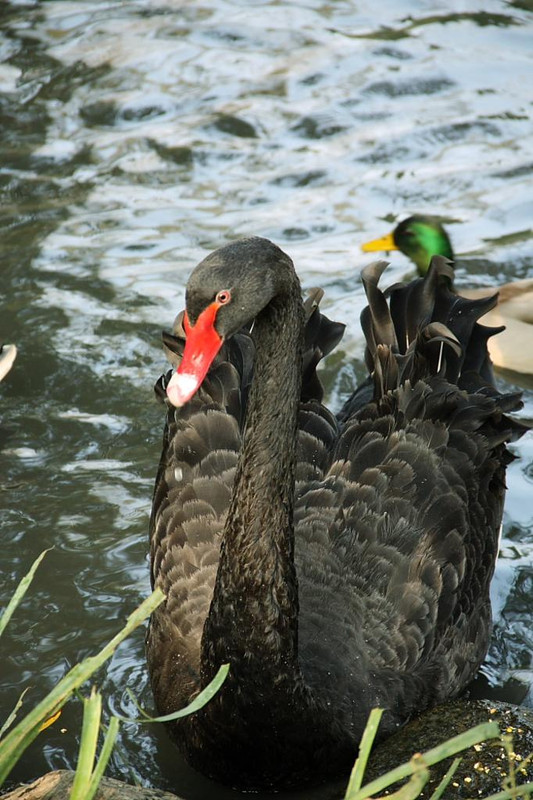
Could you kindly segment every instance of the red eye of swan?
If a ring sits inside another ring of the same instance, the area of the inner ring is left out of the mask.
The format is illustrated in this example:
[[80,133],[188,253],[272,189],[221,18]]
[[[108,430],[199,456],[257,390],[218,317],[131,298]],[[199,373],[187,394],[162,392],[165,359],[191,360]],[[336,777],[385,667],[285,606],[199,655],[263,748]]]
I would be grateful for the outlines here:
[[222,290],[217,293],[215,300],[218,304],[223,305],[229,303],[231,299],[231,294],[230,290]]

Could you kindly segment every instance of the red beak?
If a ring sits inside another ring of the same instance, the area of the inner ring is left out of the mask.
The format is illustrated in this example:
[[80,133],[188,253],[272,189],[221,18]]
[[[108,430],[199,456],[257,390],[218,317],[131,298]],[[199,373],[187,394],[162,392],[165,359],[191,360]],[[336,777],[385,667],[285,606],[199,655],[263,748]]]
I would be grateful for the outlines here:
[[219,302],[213,302],[201,312],[194,326],[190,325],[186,311],[183,322],[186,335],[185,347],[181,363],[169,382],[166,389],[168,399],[175,407],[181,407],[192,398],[201,385],[210,367],[222,344],[223,340],[214,327],[217,312],[220,306]]

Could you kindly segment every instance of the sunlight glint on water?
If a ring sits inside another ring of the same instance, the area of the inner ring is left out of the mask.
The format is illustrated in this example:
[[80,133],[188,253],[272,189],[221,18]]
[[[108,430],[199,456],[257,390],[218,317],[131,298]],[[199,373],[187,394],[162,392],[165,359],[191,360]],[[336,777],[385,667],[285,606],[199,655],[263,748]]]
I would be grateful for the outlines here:
[[[0,458],[5,479],[1,511],[5,600],[40,550],[53,545],[6,639],[10,653],[4,680],[13,698],[30,683],[29,702],[34,702],[77,660],[93,652],[118,630],[126,616],[148,592],[147,533],[152,487],[160,450],[163,410],[153,400],[152,385],[165,366],[159,335],[183,306],[183,290],[190,269],[212,249],[239,236],[258,234],[272,238],[293,257],[304,286],[323,285],[327,314],[349,324],[342,355],[326,366],[325,381],[336,409],[362,371],[363,342],[357,318],[364,303],[358,272],[367,262],[360,243],[386,232],[398,218],[420,210],[445,217],[460,260],[457,280],[483,286],[532,275],[532,137],[530,92],[532,17],[518,3],[472,2],[449,13],[432,1],[382,2],[377,19],[375,2],[252,3],[222,0],[207,3],[146,0],[96,3],[70,2],[7,2],[0,12],[0,80],[6,133],[1,142],[3,299],[0,320],[0,341],[15,341],[20,350],[16,365],[1,388]],[[512,448],[518,458],[511,466],[500,561],[494,587],[496,628],[485,669],[495,697],[506,697],[518,681],[522,700],[531,706],[533,623],[531,603],[533,444],[528,436]],[[205,781],[184,766],[162,730],[127,725],[113,758],[112,775],[175,791],[187,798],[236,796]],[[100,678],[111,711],[135,714],[128,687],[150,708],[141,630],[115,654]],[[51,768],[74,765],[80,728],[80,704],[70,703],[60,725],[48,729],[23,758],[12,779],[25,781]],[[389,274],[391,283],[412,271],[407,259],[396,253]],[[526,415],[533,417],[532,382],[526,389]],[[339,789],[317,791],[316,797],[339,797]]]

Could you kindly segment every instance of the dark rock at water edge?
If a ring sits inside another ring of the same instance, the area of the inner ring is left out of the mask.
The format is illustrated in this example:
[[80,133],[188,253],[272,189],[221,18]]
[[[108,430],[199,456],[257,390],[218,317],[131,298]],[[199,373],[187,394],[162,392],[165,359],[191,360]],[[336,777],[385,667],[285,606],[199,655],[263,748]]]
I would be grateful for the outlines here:
[[[75,772],[67,770],[60,770],[48,773],[30,784],[21,786],[5,795],[2,795],[2,800],[69,800]],[[178,796],[168,792],[152,789],[132,786],[117,780],[107,778],[103,778],[93,800],[181,800]]]
[[[397,733],[375,748],[370,759],[365,776],[365,784],[406,762],[417,752],[425,752],[451,738],[487,721],[497,721],[502,734],[510,735],[513,742],[511,758],[514,764],[517,785],[533,781],[533,763],[528,762],[520,766],[533,751],[533,712],[525,708],[505,703],[482,700],[470,701],[459,699],[430,710],[408,724]],[[461,762],[444,794],[447,800],[461,800],[468,798],[486,798],[500,791],[510,769],[509,757],[500,739],[494,739],[474,746],[458,754]],[[430,780],[419,797],[429,798],[452,763],[453,757],[430,767]]]

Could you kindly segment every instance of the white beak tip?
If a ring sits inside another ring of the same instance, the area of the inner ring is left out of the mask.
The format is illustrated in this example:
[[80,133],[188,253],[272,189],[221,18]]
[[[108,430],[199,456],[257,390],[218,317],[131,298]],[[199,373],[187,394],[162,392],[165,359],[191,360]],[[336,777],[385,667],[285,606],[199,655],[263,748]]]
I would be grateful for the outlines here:
[[175,372],[173,375],[166,388],[167,397],[170,403],[176,407],[181,407],[188,402],[198,389],[198,382],[196,376],[186,373],[181,373]]

